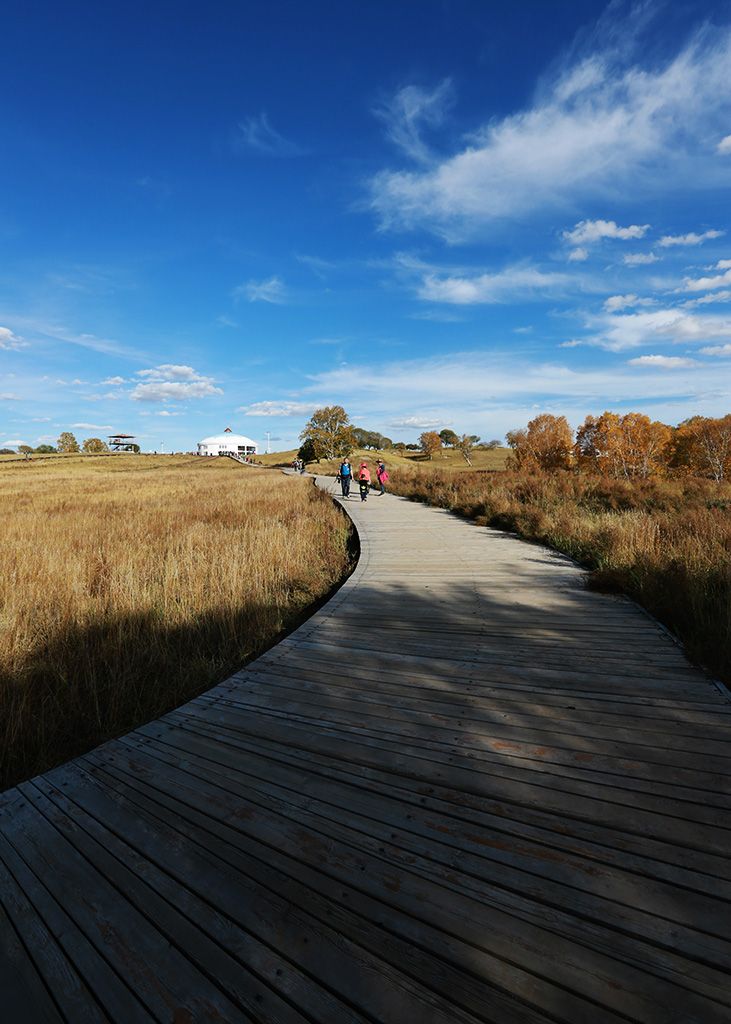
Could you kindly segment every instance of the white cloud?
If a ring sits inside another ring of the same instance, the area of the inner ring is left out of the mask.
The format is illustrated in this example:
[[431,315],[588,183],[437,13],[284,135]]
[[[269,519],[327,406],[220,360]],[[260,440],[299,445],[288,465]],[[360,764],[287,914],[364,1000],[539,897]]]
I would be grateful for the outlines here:
[[101,384],[103,386],[114,386],[123,384],[128,382],[123,377],[117,376],[115,377],[111,377],[102,381]]
[[15,335],[9,328],[0,327],[0,349],[17,351],[23,348],[28,347],[29,343],[25,341],[20,337]]
[[678,245],[682,245],[693,246],[698,245],[709,239],[714,239],[722,236],[726,232],[719,230],[709,230],[700,235],[692,232],[684,235],[672,236],[663,236],[657,244],[662,247],[668,247]]
[[564,342],[558,345],[559,348],[572,348],[584,345],[586,342],[582,340],[574,340],[576,339]]
[[651,264],[659,259],[654,253],[642,254],[644,253],[635,253],[633,254],[624,254],[622,262],[626,265],[632,266],[637,265]]
[[418,291],[419,298],[428,301],[444,302],[460,305],[503,302],[512,297],[519,296],[524,299],[565,288],[572,279],[568,275],[557,272],[544,272],[532,266],[525,265],[508,268],[496,273],[486,273],[471,277],[449,276],[440,278],[436,273],[430,272],[424,275]]
[[138,384],[130,394],[131,400],[145,402],[162,402],[170,400],[179,401],[204,398],[216,394],[223,394],[223,390],[205,381],[197,381],[188,383],[179,381],[155,381],[157,382]]
[[[153,368],[137,371],[134,376],[163,381],[210,381],[214,378],[205,377],[199,374],[191,367],[185,365],[165,364]],[[109,381],[105,383],[115,383],[122,380],[117,378],[113,381]]]
[[425,430],[440,428],[451,426],[452,421],[447,421],[438,417],[434,417],[406,416],[407,417],[394,418],[388,422],[388,426],[402,429]]
[[241,407],[236,411],[248,416],[265,416],[296,417],[309,416],[317,409],[317,403],[306,403],[287,401],[262,401],[247,407]]
[[694,367],[702,365],[696,360],[690,358],[676,357],[671,357],[660,355],[645,355],[628,361],[630,365],[635,365],[645,367],[658,368],[664,370],[670,370],[688,368]]
[[633,306],[645,306],[655,304],[656,300],[649,298],[640,298],[634,294],[618,295],[609,297],[604,304],[605,311],[610,312],[617,312]]
[[584,248],[578,247],[570,252],[568,258],[569,262],[581,262],[585,261],[588,257],[588,251]]
[[676,289],[677,292],[698,291],[706,291],[715,289],[731,284],[731,269],[730,269],[721,274],[710,277],[705,277],[698,279],[684,278],[684,283],[680,288]]
[[235,299],[245,296],[250,302],[263,301],[275,304],[287,304],[287,291],[280,278],[274,276],[268,280],[260,282],[250,281],[237,287],[232,294]]
[[731,343],[720,346],[711,346],[700,349],[700,353],[705,355],[722,357],[723,358],[731,357]]
[[0,400],[9,401],[21,401],[20,397],[14,394],[10,393],[2,393],[0,396]]
[[389,138],[412,159],[426,164],[431,160],[432,154],[421,138],[422,128],[436,127],[443,123],[447,110],[454,104],[454,92],[451,81],[446,79],[434,89],[429,90],[413,86],[404,87],[392,98],[374,110],[375,115],[385,122]]
[[234,150],[240,151],[247,150],[261,156],[280,158],[288,158],[308,155],[309,151],[301,147],[296,143],[285,138],[272,127],[266,113],[262,112],[259,117],[248,117],[238,123],[238,132],[233,139]]
[[112,426],[108,425],[100,425],[81,422],[71,424],[72,429],[94,430],[105,431],[112,431]]
[[646,67],[627,64],[627,49],[610,42],[604,51],[573,58],[539,89],[531,106],[501,119],[495,117],[458,142],[454,154],[415,170],[383,170],[370,183],[371,206],[385,227],[409,228],[424,227],[452,240],[471,236],[497,219],[529,217],[534,211],[563,206],[591,197],[620,195],[630,187],[635,197],[653,197],[679,186],[701,189],[721,184],[725,170],[717,162],[708,160],[708,140],[726,120],[731,91],[731,29],[714,27],[698,32],[682,51],[662,66]]
[[595,329],[596,333],[588,339],[590,343],[612,351],[618,351],[661,342],[667,344],[731,338],[731,320],[716,316],[685,313],[675,309],[665,309],[619,315],[609,314],[588,319],[588,326]]
[[717,151],[721,154],[727,154],[731,153],[731,135],[727,135],[717,144]]
[[3,446],[17,446],[26,443],[23,439],[14,439],[12,440],[6,440],[2,442]]
[[583,245],[592,243],[604,238],[611,238],[623,240],[638,239],[644,236],[650,225],[632,225],[626,228],[618,227],[614,221],[607,221],[603,220],[591,221],[586,220],[578,223],[572,231],[564,231],[562,237],[572,245]]
[[681,308],[694,308],[700,305],[704,305],[714,303],[723,303],[731,300],[731,291],[727,290],[723,290],[718,292],[713,293],[681,303]]

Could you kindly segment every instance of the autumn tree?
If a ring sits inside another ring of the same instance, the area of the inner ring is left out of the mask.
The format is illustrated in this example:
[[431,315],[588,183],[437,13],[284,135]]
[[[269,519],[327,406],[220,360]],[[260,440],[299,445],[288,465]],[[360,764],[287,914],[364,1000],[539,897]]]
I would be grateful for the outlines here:
[[442,447],[442,441],[439,434],[434,431],[425,431],[418,437],[418,443],[421,451],[431,459],[433,459],[434,454],[441,451]]
[[98,438],[89,438],[84,441],[81,449],[83,452],[92,454],[97,453],[110,452],[107,443]]
[[721,418],[712,418],[696,416],[682,422],[675,430],[669,446],[670,452],[669,466],[676,472],[702,476],[710,476],[718,482],[731,476],[731,413]]
[[508,444],[513,451],[512,458],[514,464],[519,468],[531,470],[541,469],[550,470],[570,467],[573,442],[573,432],[564,416],[557,417],[551,414],[543,414],[528,423],[527,428],[510,432],[506,435]]
[[300,435],[300,440],[310,444],[315,460],[339,458],[349,454],[355,446],[352,426],[347,414],[342,406],[336,405],[316,410]]
[[68,431],[63,431],[57,441],[57,451],[60,453],[76,453],[80,451],[79,446],[74,434]]
[[479,436],[475,435],[468,435],[463,433],[461,437],[457,438],[456,447],[458,447],[470,467],[472,463],[469,457],[475,446],[480,440]]
[[579,428],[574,449],[579,466],[584,469],[594,469],[603,474],[626,479],[643,478],[663,472],[667,464],[668,446],[671,436],[671,428],[657,421],[651,421],[649,417],[640,413],[628,413],[623,416],[610,412],[605,412],[599,417],[588,416],[584,424]]

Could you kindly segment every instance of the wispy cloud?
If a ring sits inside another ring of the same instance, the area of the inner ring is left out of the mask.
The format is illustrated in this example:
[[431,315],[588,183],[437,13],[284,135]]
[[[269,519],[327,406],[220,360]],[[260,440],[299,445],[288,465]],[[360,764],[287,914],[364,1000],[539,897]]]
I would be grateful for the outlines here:
[[731,357],[731,343],[720,346],[711,346],[702,348],[699,350],[701,354],[726,358]]
[[628,360],[630,365],[652,368],[658,368],[662,370],[672,370],[689,368],[701,365],[698,361],[691,358],[677,357],[671,357],[660,355],[646,355]]
[[705,240],[714,239],[723,236],[726,232],[719,230],[709,230],[701,234],[691,232],[683,235],[671,236],[663,236],[657,244],[662,247],[679,246],[696,246],[702,244]]
[[[600,195],[614,196],[630,185],[635,196],[655,196],[682,183],[687,188],[701,189],[724,181],[728,170],[713,158],[707,139],[718,135],[718,126],[726,123],[731,91],[731,29],[710,27],[696,35],[675,57],[663,65],[647,68],[627,61],[627,52],[613,46],[574,58],[539,90],[531,107],[487,123],[462,140],[453,155],[416,170],[384,170],[370,182],[370,203],[386,229],[424,227],[451,240],[469,237],[500,218],[526,218],[535,211],[558,207]],[[409,144],[408,121],[402,117],[402,133]]]
[[190,383],[175,381],[157,381],[159,382],[140,384],[135,387],[130,394],[131,401],[146,402],[185,401],[191,399],[199,399],[223,393],[222,389],[206,382],[194,382]]
[[317,403],[312,402],[274,401],[264,401],[241,407],[237,411],[245,415],[267,417],[271,416],[284,417],[298,417],[311,415],[317,409]]
[[391,98],[375,108],[374,112],[386,125],[388,137],[412,159],[421,163],[429,163],[432,159],[432,153],[421,137],[423,129],[437,127],[443,123],[446,114],[454,103],[455,98],[451,80],[447,79],[431,90],[411,85],[401,89]]
[[587,326],[595,332],[586,338],[589,343],[615,352],[647,345],[703,342],[707,340],[731,338],[731,319],[707,314],[693,314],[674,309],[660,309],[651,311],[617,315],[610,314],[588,318]]
[[626,308],[641,305],[651,305],[655,304],[656,300],[652,298],[641,298],[634,294],[629,294],[625,295],[618,295],[612,296],[605,300],[604,305],[605,312],[618,312]]
[[417,291],[418,297],[424,300],[462,305],[499,303],[518,296],[524,300],[555,292],[566,287],[572,279],[562,272],[544,271],[524,263],[495,273],[485,273],[473,276],[440,276],[436,273],[426,273]]
[[18,396],[12,393],[0,393],[0,400],[5,401],[21,401],[22,399]]
[[408,430],[427,430],[448,427],[452,425],[452,420],[448,421],[436,416],[405,416],[392,419],[388,422],[388,426]]
[[279,277],[275,276],[265,281],[257,282],[253,280],[239,286],[233,291],[233,297],[237,300],[243,296],[251,302],[262,301],[274,304],[286,304],[288,300],[287,288]]
[[632,253],[623,255],[622,262],[626,265],[631,266],[651,264],[658,261],[660,259],[653,253]]
[[717,147],[717,152],[723,155],[731,154],[731,135],[727,135],[718,143]]
[[0,327],[0,349],[18,351],[23,348],[28,347],[29,343],[21,337],[17,336],[8,328]]
[[[136,371],[135,376],[154,380],[165,381],[211,381],[213,378],[205,377],[196,372],[193,368],[186,365],[163,364],[153,368]],[[121,378],[116,378],[105,383],[114,383],[121,382]]]
[[572,245],[587,245],[605,238],[624,240],[638,239],[644,236],[650,225],[631,225],[625,228],[619,226],[613,221],[598,220],[594,221],[585,220],[577,224],[573,230],[562,232],[562,237]]
[[[723,273],[712,276],[695,279],[686,277],[682,286],[675,290],[679,292],[709,291],[726,286],[731,284],[731,269],[727,269]],[[729,261],[720,261],[724,266]]]
[[262,112],[258,117],[248,117],[239,122],[233,141],[234,149],[238,151],[248,151],[256,155],[277,158],[290,158],[308,155],[310,151],[302,147],[293,141],[287,139],[273,128],[266,113]]

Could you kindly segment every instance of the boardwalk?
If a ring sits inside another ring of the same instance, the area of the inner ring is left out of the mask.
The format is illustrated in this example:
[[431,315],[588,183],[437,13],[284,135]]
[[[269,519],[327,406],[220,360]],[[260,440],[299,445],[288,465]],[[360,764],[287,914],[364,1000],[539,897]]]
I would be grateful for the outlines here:
[[731,1022],[731,792],[731,706],[723,693],[689,665],[664,633],[626,600],[585,591],[582,572],[557,554],[400,499],[373,495],[364,507],[355,497],[348,504],[361,534],[359,568],[334,599],[288,639],[226,683],[155,723],[3,795],[0,813],[0,994],[3,1024],[251,1021],[284,1024],[475,1024]]

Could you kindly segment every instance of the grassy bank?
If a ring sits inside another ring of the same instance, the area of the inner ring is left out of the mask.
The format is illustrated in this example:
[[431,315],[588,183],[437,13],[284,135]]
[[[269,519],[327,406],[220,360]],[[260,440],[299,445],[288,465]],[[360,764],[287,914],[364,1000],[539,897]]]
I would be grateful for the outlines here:
[[348,523],[310,482],[238,465],[229,459],[129,455],[111,459],[84,459],[0,467],[0,514],[3,541],[0,593],[0,789],[46,769],[158,715],[212,686],[266,647],[344,574],[348,563]]
[[398,469],[389,482],[391,491],[435,506],[454,510],[480,524],[506,529],[564,552],[592,570],[591,585],[630,594],[684,642],[691,658],[710,669],[720,679],[731,684],[731,485],[696,479],[681,481],[653,479],[631,483],[564,471],[532,474],[516,472],[459,474]]

